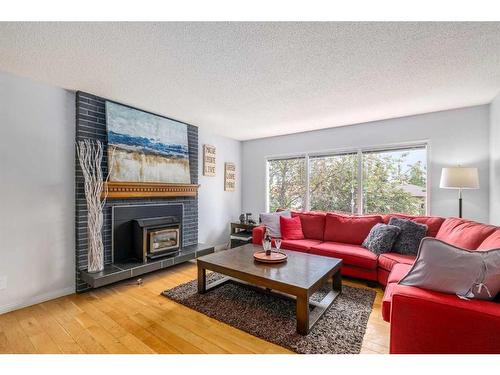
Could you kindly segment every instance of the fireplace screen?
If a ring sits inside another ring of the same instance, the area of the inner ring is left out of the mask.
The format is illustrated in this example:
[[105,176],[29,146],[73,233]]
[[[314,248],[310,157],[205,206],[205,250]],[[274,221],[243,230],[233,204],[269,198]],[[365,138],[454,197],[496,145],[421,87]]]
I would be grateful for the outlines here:
[[166,229],[151,231],[149,233],[149,249],[150,253],[162,252],[170,249],[179,247],[179,228],[173,229]]

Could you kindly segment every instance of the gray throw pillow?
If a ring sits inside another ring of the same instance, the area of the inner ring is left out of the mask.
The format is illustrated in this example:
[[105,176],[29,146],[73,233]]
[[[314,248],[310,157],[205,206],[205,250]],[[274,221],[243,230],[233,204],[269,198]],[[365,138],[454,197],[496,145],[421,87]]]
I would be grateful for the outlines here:
[[485,251],[466,250],[433,238],[425,238],[421,244],[417,258],[410,271],[398,284],[413,286],[444,293],[455,294],[464,299],[470,298],[492,300],[500,292],[500,249]]
[[270,236],[274,238],[281,238],[280,220],[279,217],[282,216],[287,217],[291,217],[291,212],[288,210],[281,211],[272,213],[260,213],[260,219],[261,223],[266,227],[268,231]]
[[426,236],[427,230],[427,225],[414,222],[410,220],[394,217],[389,220],[389,225],[393,225],[399,227],[401,231],[394,243],[392,250],[394,252],[405,255],[416,255],[421,241]]
[[400,232],[400,228],[396,226],[392,225],[383,224],[379,223],[374,226],[370,231],[367,237],[364,241],[362,245],[364,247],[376,254],[379,255],[383,253],[390,252],[392,248],[394,243]]

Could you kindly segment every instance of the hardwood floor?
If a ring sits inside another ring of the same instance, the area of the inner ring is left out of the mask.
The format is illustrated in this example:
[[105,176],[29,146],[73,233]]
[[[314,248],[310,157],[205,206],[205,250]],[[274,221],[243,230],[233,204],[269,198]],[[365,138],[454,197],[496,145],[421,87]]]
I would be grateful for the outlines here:
[[[131,280],[82,294],[74,294],[5,314],[0,315],[0,353],[292,353],[286,349],[255,337],[176,303],[160,295],[163,290],[194,279],[197,275],[195,263],[187,263],[143,277],[143,283],[141,287]],[[377,295],[369,321],[361,353],[387,353],[389,342],[389,324],[382,320],[380,311],[383,292],[380,288],[375,288]],[[366,283],[350,280],[344,280],[345,285],[366,287]]]

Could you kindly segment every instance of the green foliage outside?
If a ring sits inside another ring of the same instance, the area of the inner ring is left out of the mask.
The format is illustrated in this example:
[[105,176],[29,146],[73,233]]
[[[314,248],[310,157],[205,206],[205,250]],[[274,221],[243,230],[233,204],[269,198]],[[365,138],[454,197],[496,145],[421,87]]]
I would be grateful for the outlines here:
[[406,213],[416,215],[425,215],[425,197],[414,196],[403,187],[413,185],[420,187],[425,193],[426,183],[426,176],[425,167],[422,162],[417,162],[411,165],[407,165],[405,161],[409,153],[404,153],[399,157],[395,158],[388,153],[371,153],[363,155],[363,179],[364,183],[363,200],[364,205],[363,210],[364,213],[388,213],[393,212]]
[[[410,152],[395,152],[363,153],[363,213],[382,213],[397,212],[418,215],[425,215],[426,168],[424,163],[417,161],[409,162],[408,157]],[[358,210],[358,154],[353,154],[310,158],[309,195],[311,210],[336,211],[356,214]],[[304,158],[290,159],[269,161],[269,205],[270,211],[282,208],[300,209],[304,208],[306,195],[305,162]]]
[[268,162],[269,167],[268,172],[269,206],[270,212],[274,212],[278,208],[287,208],[300,210],[304,208],[306,191],[305,158],[296,158],[294,159],[273,160]]
[[357,213],[358,209],[357,195],[358,183],[357,179],[358,161],[358,154],[349,154],[347,155],[342,155],[314,158],[310,158],[310,204],[311,210],[330,211],[337,211],[349,213]]

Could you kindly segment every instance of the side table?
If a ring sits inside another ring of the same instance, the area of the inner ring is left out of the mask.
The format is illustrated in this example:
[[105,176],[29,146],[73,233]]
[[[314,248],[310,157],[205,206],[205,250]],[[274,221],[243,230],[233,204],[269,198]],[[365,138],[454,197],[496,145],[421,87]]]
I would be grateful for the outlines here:
[[253,224],[237,222],[233,222],[231,225],[230,235],[231,243],[231,248],[233,248],[247,244],[252,242],[252,229],[256,227],[260,224]]

